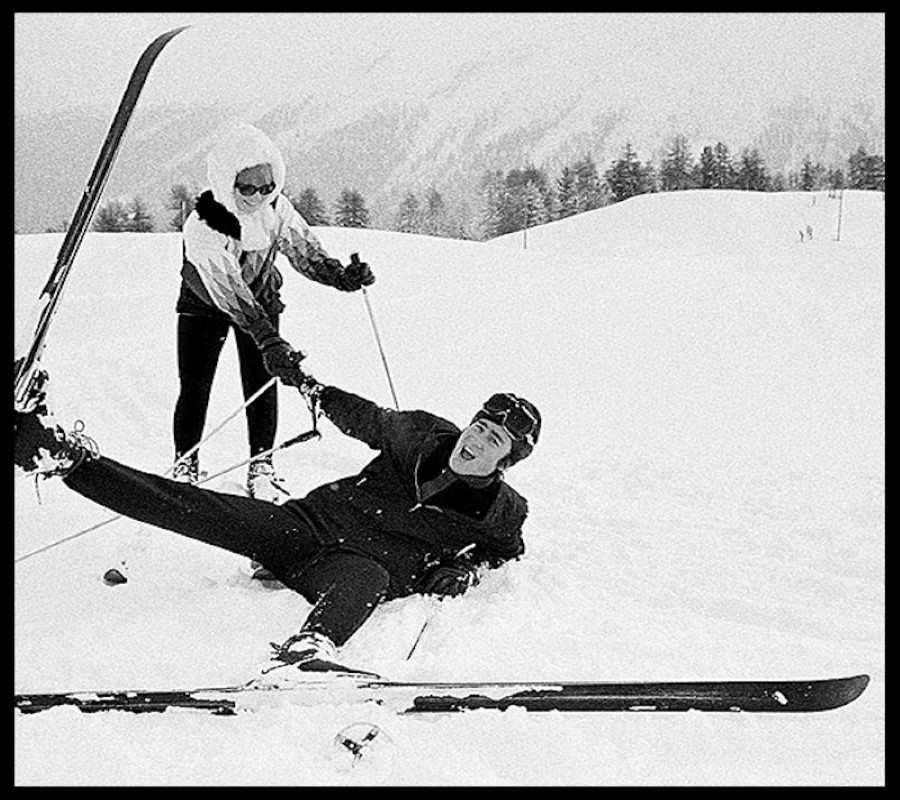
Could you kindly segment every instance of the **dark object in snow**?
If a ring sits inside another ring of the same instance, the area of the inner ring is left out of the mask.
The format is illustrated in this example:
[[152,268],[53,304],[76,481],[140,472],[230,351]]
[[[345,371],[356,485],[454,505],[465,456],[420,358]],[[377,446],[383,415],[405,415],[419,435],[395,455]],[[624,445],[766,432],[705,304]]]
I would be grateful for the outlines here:
[[115,568],[113,568],[106,571],[103,576],[104,583],[109,586],[114,586],[127,583],[127,579],[121,571]]

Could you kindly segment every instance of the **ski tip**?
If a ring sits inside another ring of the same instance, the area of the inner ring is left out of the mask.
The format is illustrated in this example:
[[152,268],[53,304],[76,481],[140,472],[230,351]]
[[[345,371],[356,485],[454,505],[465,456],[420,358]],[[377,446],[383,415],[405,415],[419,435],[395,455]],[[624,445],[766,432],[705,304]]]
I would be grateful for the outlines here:
[[163,34],[158,38],[164,38],[170,39],[187,29],[193,26],[189,24],[187,25],[179,26]]
[[827,694],[827,698],[822,705],[823,710],[839,708],[853,702],[864,692],[870,681],[870,676],[865,673],[828,682],[830,690]]
[[853,683],[853,688],[855,689],[855,693],[852,699],[854,699],[860,695],[861,695],[868,685],[871,679],[868,674],[860,674],[850,679]]
[[145,56],[152,58],[172,39],[180,33],[192,26],[190,25],[184,25],[170,30],[158,36],[146,47]]

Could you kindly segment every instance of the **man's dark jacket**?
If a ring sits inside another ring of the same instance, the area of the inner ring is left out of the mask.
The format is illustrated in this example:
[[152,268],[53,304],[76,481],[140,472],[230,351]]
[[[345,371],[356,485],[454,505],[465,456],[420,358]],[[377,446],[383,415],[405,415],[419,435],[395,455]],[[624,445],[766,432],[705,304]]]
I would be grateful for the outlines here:
[[365,555],[381,564],[391,576],[388,597],[404,596],[421,590],[423,578],[437,565],[458,562],[457,553],[470,546],[464,561],[473,566],[484,564],[495,567],[524,553],[521,529],[527,514],[527,501],[498,477],[490,487],[492,501],[475,517],[440,502],[440,495],[421,503],[422,465],[451,450],[461,431],[453,423],[424,411],[393,411],[335,387],[325,387],[320,396],[321,410],[344,433],[381,452],[355,476],[343,478],[313,490],[304,498],[284,503],[311,521],[321,544]]

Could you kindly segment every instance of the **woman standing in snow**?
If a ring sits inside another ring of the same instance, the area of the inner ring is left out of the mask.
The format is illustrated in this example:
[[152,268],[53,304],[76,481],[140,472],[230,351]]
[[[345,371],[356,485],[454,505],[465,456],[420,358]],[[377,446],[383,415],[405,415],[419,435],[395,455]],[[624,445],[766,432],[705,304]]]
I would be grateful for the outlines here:
[[[175,480],[195,483],[199,475],[198,453],[181,458],[201,440],[218,359],[229,330],[234,330],[245,400],[253,396],[273,375],[290,384],[303,355],[279,335],[279,318],[284,307],[278,292],[284,280],[275,264],[276,255],[281,252],[295,270],[311,280],[351,293],[373,283],[374,277],[367,264],[354,259],[347,267],[328,255],[303,218],[281,192],[285,182],[285,163],[279,150],[267,136],[251,125],[241,124],[229,129],[207,157],[209,189],[202,193],[184,225],[182,283],[176,309],[178,314],[177,350],[180,391],[174,412]],[[277,393],[274,385],[246,409],[250,456],[261,454],[273,447],[277,426]],[[246,486],[253,497],[274,501],[281,500],[270,455],[250,461]]]

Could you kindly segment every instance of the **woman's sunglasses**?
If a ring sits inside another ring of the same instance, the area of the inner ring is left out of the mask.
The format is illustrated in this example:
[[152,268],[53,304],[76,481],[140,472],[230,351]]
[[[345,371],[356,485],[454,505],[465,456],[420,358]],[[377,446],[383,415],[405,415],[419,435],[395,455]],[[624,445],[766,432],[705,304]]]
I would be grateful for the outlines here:
[[262,195],[267,195],[272,193],[276,189],[276,185],[274,182],[260,186],[256,186],[252,184],[236,183],[235,188],[242,196],[250,197],[258,192]]

